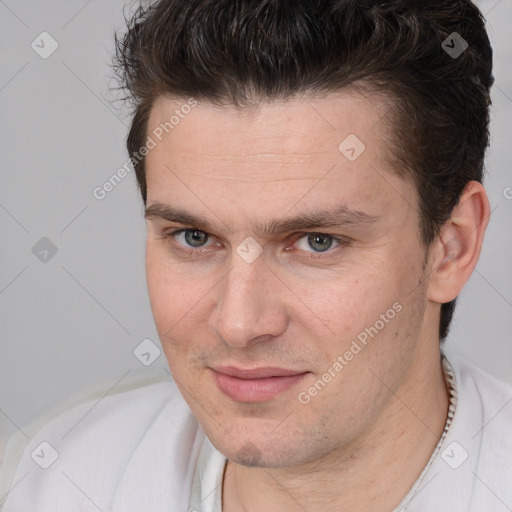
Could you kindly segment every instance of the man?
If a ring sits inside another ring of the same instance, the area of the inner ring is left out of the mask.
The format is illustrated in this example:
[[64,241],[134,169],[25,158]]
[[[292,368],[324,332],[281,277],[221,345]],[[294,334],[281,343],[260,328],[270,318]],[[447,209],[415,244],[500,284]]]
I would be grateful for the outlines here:
[[[138,12],[118,46],[118,69],[136,107],[127,144],[145,205],[148,230],[146,267],[149,295],[157,329],[175,384],[157,384],[104,398],[92,411],[90,402],[68,411],[39,432],[26,448],[5,500],[4,512],[64,510],[243,512],[340,511],[503,511],[512,509],[512,442],[507,433],[512,423],[512,390],[454,354],[447,357],[442,344],[447,335],[456,298],[477,264],[490,210],[481,180],[488,133],[492,53],[480,13],[469,1],[334,1],[162,0]],[[33,459],[51,450],[59,455],[46,469],[35,468]]]

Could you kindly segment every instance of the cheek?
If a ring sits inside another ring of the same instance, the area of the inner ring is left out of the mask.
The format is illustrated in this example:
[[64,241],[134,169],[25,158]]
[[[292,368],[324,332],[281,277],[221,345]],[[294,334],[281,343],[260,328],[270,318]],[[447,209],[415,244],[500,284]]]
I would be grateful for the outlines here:
[[148,239],[146,250],[146,278],[151,307],[154,319],[162,344],[188,343],[188,338],[196,333],[198,329],[185,328],[193,323],[196,327],[200,326],[199,319],[212,286],[206,276],[194,275],[190,273],[190,266],[177,263],[173,263],[158,244]]
[[[398,298],[399,288],[390,268],[386,274],[376,271],[375,266],[364,268],[351,267],[351,271],[336,272],[320,281],[311,279],[295,280],[290,286],[313,314],[302,316],[302,322],[308,322],[307,328],[319,332],[325,332],[330,339],[339,343],[352,339],[362,330],[379,319],[379,315],[386,312]],[[296,318],[300,322],[301,318]]]

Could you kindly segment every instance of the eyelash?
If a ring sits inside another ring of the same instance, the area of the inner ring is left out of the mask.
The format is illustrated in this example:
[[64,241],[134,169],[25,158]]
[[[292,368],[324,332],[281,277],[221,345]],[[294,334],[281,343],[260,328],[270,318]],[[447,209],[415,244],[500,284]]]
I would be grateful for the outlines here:
[[[189,256],[196,257],[200,257],[209,246],[205,246],[196,248],[188,248],[175,241],[177,235],[189,231],[199,231],[206,234],[208,237],[212,236],[204,231],[193,228],[182,228],[171,231],[163,232],[163,238],[170,240],[173,245],[173,251]],[[311,252],[301,251],[305,253],[305,258],[310,258],[315,259],[324,258],[332,255],[337,250],[349,246],[351,242],[349,239],[335,236],[327,233],[317,232],[304,232],[294,235],[293,245],[295,243],[304,237],[313,234],[327,236],[339,245],[333,248],[323,252]]]

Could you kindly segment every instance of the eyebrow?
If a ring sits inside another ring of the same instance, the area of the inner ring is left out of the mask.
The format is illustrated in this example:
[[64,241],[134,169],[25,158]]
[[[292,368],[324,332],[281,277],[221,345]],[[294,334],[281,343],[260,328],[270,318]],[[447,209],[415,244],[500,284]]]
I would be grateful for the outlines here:
[[[288,218],[278,218],[272,219],[263,224],[254,225],[252,231],[259,236],[263,238],[274,235],[297,231],[323,228],[356,227],[375,223],[379,219],[367,213],[349,208],[344,204],[332,210],[318,210],[311,212],[302,213],[296,216]],[[219,232],[224,231],[213,224],[206,218],[166,204],[155,202],[146,208],[144,217],[149,220],[153,218],[157,218],[190,226],[208,232]],[[223,229],[230,234],[234,231]]]

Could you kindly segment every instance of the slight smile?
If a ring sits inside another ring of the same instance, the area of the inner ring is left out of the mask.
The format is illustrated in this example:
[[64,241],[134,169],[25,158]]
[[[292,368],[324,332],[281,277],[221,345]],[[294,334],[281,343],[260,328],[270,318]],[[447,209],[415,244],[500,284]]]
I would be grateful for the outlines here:
[[232,399],[239,402],[261,402],[269,400],[299,383],[309,372],[281,368],[269,367],[254,369],[243,369],[230,366],[225,366],[212,369],[217,387],[225,394]]

